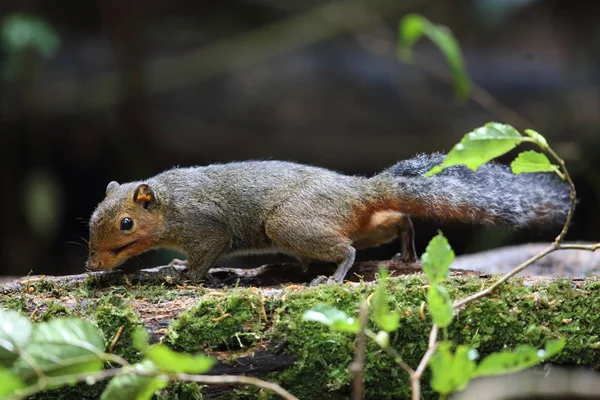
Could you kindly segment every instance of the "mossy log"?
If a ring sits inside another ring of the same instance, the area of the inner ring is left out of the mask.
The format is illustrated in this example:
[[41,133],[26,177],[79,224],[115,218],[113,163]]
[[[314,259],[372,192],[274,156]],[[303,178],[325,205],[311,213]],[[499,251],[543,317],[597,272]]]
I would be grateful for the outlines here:
[[[145,326],[153,342],[162,341],[178,351],[204,352],[218,358],[219,362],[210,374],[245,374],[276,382],[301,399],[349,399],[351,377],[348,367],[354,357],[355,337],[350,334],[331,332],[326,326],[302,320],[302,314],[315,305],[328,304],[355,316],[361,301],[374,291],[373,278],[380,262],[357,263],[351,277],[354,282],[313,287],[285,282],[309,281],[312,276],[306,276],[295,266],[278,265],[274,268],[244,271],[222,269],[213,271],[213,284],[191,286],[179,281],[178,270],[171,268],[148,270],[132,275],[115,272],[56,278],[27,279],[0,286],[0,307],[17,310],[37,321],[72,315],[90,320],[102,330],[109,344],[120,327],[125,327],[112,351],[134,363],[141,357],[131,344],[131,331],[138,326]],[[596,278],[521,278],[510,281],[494,294],[471,304],[455,318],[447,333],[449,339],[476,347],[482,357],[492,352],[522,344],[541,346],[550,339],[566,337],[566,349],[551,361],[560,364],[597,368],[600,354],[600,280]],[[428,313],[419,311],[425,298],[427,281],[417,268],[393,261],[383,262],[393,272],[389,287],[391,306],[402,313],[401,328],[390,337],[391,344],[409,365],[416,366],[426,349],[431,322]],[[407,375],[373,343],[368,342],[365,377],[366,399],[410,398]],[[220,398],[224,399],[259,398],[258,390],[250,387],[199,387],[194,384],[181,383],[170,386],[159,395],[161,399]],[[446,286],[454,299],[474,293],[496,280],[497,276],[455,270]],[[40,395],[36,398],[67,398],[96,399],[103,388],[102,383],[92,386],[80,385]],[[324,265],[311,268],[311,274],[330,273],[333,266]],[[426,384],[429,378],[424,376],[424,398],[436,398]]]

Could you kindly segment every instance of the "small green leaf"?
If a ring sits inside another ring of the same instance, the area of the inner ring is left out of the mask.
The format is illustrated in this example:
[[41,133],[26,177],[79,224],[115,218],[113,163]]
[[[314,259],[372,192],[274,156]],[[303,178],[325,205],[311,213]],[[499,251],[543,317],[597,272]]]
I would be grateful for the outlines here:
[[155,377],[138,375],[134,372],[150,373],[158,371],[150,360],[145,360],[140,363],[134,364],[126,368],[131,369],[131,373],[113,378],[108,384],[101,396],[99,400],[150,400],[157,390],[165,388],[168,384],[168,377],[159,375]]
[[545,154],[530,150],[520,153],[511,164],[512,172],[516,174],[540,172],[554,172],[558,169],[558,165],[553,165]]
[[0,398],[4,398],[12,394],[17,390],[25,387],[25,385],[20,378],[4,367],[0,366]]
[[445,341],[439,343],[436,351],[430,359],[429,363],[432,373],[431,383],[432,389],[441,394],[448,394],[453,391],[454,385],[451,380],[453,364],[453,355],[451,351],[451,343]]
[[[94,372],[102,369],[103,361],[103,352],[105,345],[104,339],[98,328],[84,320],[71,318],[57,319],[35,325],[31,336],[31,340],[23,350],[36,365],[37,369],[49,376],[62,376],[87,372]],[[35,371],[26,360],[18,359],[13,368],[25,382],[30,383],[38,377]]]
[[539,146],[543,149],[547,149],[549,147],[547,142],[545,138],[542,135],[535,131],[531,129],[526,129],[525,128],[524,133],[531,137],[534,141]]
[[57,51],[60,44],[60,39],[57,33],[48,23],[38,16],[21,14],[13,14],[6,17],[2,24],[0,36],[3,47],[9,52],[19,52],[27,49],[32,48],[45,57],[52,57]]
[[0,366],[10,367],[19,356],[20,351],[26,346],[31,336],[32,326],[28,319],[15,311],[0,309]]
[[564,338],[558,338],[560,339],[551,340],[546,343],[544,350],[543,359],[546,360],[562,352],[566,344],[566,342]]
[[450,342],[444,341],[439,344],[437,350],[431,358],[429,363],[432,373],[431,386],[437,392],[443,394],[449,394],[453,392],[463,390],[471,379],[476,368],[476,365],[473,359],[474,350],[462,345],[457,346],[456,353],[452,354]]
[[170,373],[182,373],[203,374],[209,372],[215,363],[215,359],[203,354],[193,355],[182,353],[178,353],[172,350],[165,345],[161,344],[150,346],[146,351],[145,356],[153,362],[156,367],[162,371]]
[[453,318],[453,308],[449,293],[445,288],[439,285],[431,285],[428,291],[427,302],[433,320],[435,324],[442,328],[447,327],[451,322]]
[[389,336],[388,332],[382,330],[377,333],[374,339],[377,344],[382,348],[387,348],[389,344]]
[[371,308],[373,311],[373,319],[380,329],[389,332],[397,330],[400,322],[400,314],[396,311],[389,310],[387,291],[388,273],[384,266],[379,266],[379,276],[378,285],[374,296],[371,302]]
[[358,320],[335,308],[324,305],[319,305],[307,311],[303,315],[303,320],[318,322],[329,326],[332,330],[340,332],[345,332],[358,333],[360,330],[360,325]]
[[148,349],[149,345],[148,346],[149,339],[148,334],[145,328],[141,327],[136,327],[132,333],[132,341],[135,348],[140,352],[144,352]]
[[446,157],[440,166],[436,166],[426,173],[426,177],[438,173],[451,166],[458,165],[464,165],[471,170],[475,170],[485,163],[506,153],[513,149],[525,139],[516,129],[509,125],[491,122],[469,133],[464,136],[460,143],[456,144]]
[[446,280],[450,271],[449,267],[453,263],[455,256],[454,252],[449,243],[441,231],[435,237],[430,240],[425,252],[422,256],[422,260],[423,270],[426,274],[431,284],[437,284]]
[[397,51],[399,58],[405,61],[410,61],[412,56],[411,49],[419,38],[425,36],[431,40],[441,51],[450,67],[455,85],[456,98],[462,102],[468,98],[470,90],[470,82],[465,69],[464,62],[460,47],[452,33],[446,26],[433,24],[429,20],[422,16],[417,14],[408,14],[399,22],[399,38]]
[[518,345],[515,349],[501,352],[493,353],[486,357],[479,365],[475,374],[477,376],[483,376],[500,375],[517,372],[528,368],[538,364],[561,352],[565,345],[565,339],[557,339],[547,343],[544,350],[539,350],[529,345]]

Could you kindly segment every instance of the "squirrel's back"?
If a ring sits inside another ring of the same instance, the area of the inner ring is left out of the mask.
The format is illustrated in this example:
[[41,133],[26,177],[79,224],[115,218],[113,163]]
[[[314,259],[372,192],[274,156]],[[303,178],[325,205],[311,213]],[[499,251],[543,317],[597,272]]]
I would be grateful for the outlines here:
[[328,169],[286,161],[246,161],[195,167],[174,168],[149,179],[167,192],[172,188],[179,188],[179,196],[192,196],[195,201],[214,201],[223,207],[241,209],[270,209],[282,201],[295,196],[301,197],[308,190],[321,190],[325,193],[336,193],[350,197],[360,197],[365,190],[364,178],[344,175]]

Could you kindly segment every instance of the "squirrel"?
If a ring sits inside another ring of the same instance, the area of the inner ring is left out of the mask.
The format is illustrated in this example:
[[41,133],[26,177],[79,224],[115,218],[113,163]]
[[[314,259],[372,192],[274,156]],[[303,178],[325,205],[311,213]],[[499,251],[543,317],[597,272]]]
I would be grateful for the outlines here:
[[[411,216],[468,223],[497,224],[518,227],[564,222],[569,208],[569,187],[552,174],[540,173],[514,175],[507,166],[490,162],[473,171],[463,166],[453,166],[432,177],[425,177],[426,171],[443,161],[444,153],[420,154],[369,177],[344,175],[324,168],[283,161],[249,161],[171,169],[145,180],[120,184],[113,180],[107,185],[105,197],[92,214],[90,221],[89,257],[86,266],[92,270],[114,269],[131,257],[155,248],[172,248],[188,255],[186,275],[195,280],[204,278],[216,261],[228,256],[274,253],[283,253],[299,258],[305,268],[309,259],[337,263],[335,274],[325,280],[342,282],[354,261],[356,250],[383,244],[399,238],[403,262],[416,262]],[[321,283],[325,277],[320,277],[313,283]]]

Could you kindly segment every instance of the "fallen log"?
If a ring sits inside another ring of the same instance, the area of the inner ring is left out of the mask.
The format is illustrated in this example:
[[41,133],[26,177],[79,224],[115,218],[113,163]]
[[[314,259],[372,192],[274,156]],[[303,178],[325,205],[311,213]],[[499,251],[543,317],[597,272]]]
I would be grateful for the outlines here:
[[[401,328],[390,336],[390,342],[407,363],[415,367],[426,349],[430,317],[419,310],[425,298],[427,281],[417,265],[407,265],[399,261],[373,261],[355,264],[347,283],[309,287],[303,284],[320,274],[330,275],[335,265],[313,265],[306,275],[294,264],[269,265],[252,270],[214,269],[210,282],[199,286],[183,281],[178,267],[156,268],[132,274],[118,272],[92,273],[65,277],[27,277],[0,286],[0,307],[17,310],[37,321],[67,316],[86,318],[100,327],[109,344],[118,330],[122,332],[112,351],[134,363],[141,355],[131,346],[131,331],[141,325],[149,332],[152,342],[162,341],[178,351],[204,352],[220,359],[210,374],[245,374],[276,382],[301,399],[349,399],[351,374],[347,368],[353,359],[354,335],[331,332],[326,326],[301,320],[303,312],[319,304],[328,304],[355,316],[360,302],[374,291],[373,282],[379,265],[385,265],[392,273],[389,292],[391,305],[402,314]],[[477,348],[482,357],[492,352],[522,344],[541,346],[548,340],[561,336],[567,339],[566,349],[552,361],[558,364],[597,368],[600,354],[600,281],[596,278],[558,278],[522,277],[512,280],[491,296],[475,302],[458,315],[448,330],[449,339]],[[409,398],[408,378],[374,343],[368,342],[366,363],[366,399]],[[249,387],[199,387],[195,384],[181,383],[164,389],[159,398],[217,398],[256,398],[259,394],[257,389]],[[453,298],[458,299],[478,291],[498,278],[483,272],[455,270],[447,286]],[[36,398],[97,398],[103,386],[82,384],[41,395]],[[427,385],[429,377],[424,377],[424,398],[436,398]]]

